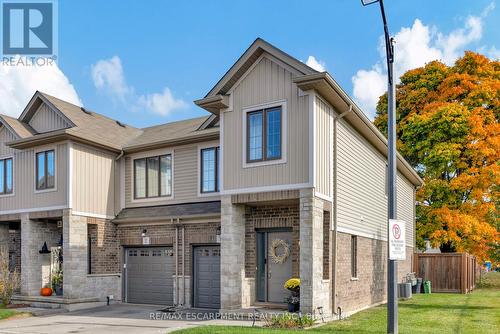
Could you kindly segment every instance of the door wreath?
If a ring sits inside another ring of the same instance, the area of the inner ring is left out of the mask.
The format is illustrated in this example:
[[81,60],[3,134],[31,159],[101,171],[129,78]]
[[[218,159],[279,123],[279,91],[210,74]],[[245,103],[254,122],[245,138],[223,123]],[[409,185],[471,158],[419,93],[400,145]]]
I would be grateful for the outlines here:
[[269,251],[270,256],[273,262],[277,264],[283,264],[288,258],[290,254],[290,249],[289,245],[285,240],[279,239],[274,239],[271,244]]

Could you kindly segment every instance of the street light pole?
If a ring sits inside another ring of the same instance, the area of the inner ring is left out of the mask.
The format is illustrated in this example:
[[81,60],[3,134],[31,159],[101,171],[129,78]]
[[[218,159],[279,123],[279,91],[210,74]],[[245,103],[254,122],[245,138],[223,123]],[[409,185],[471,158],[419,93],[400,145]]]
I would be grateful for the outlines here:
[[[394,48],[393,39],[390,37],[383,3],[383,0],[360,0],[364,6],[379,2],[383,23],[386,49],[388,76],[388,175],[388,220],[395,219],[397,215],[396,192],[396,112],[396,103],[395,99],[396,95],[393,72],[394,56]],[[388,221],[387,236],[388,269],[387,286],[387,333],[398,333],[398,314],[397,291],[397,264],[396,260],[390,260],[389,251],[390,230]]]

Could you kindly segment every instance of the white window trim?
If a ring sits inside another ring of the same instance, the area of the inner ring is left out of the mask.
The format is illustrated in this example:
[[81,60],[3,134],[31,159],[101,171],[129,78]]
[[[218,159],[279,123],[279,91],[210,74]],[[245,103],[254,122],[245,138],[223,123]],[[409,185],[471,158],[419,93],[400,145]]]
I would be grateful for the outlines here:
[[[34,150],[33,160],[34,162],[33,169],[34,177],[33,181],[34,193],[38,194],[39,193],[57,192],[58,188],[58,159],[57,144],[52,146],[39,147]],[[48,151],[52,150],[54,151],[54,187],[46,189],[37,189],[36,184],[37,186],[37,170],[36,166],[37,162],[37,153]]]
[[[214,142],[210,143],[204,143],[197,146],[197,197],[207,197],[220,196],[221,188],[221,166],[222,164],[220,143]],[[219,161],[219,191],[215,192],[211,192],[205,193],[201,192],[201,150],[209,148],[216,148],[219,147],[219,157],[218,155]]]
[[[288,140],[287,133],[287,101],[285,100],[276,101],[262,104],[250,106],[243,108],[242,117],[242,168],[249,168],[273,165],[279,164],[283,164],[287,163],[287,144]],[[275,107],[281,107],[282,120],[281,147],[281,159],[263,161],[253,162],[247,162],[247,115],[248,113],[264,109],[274,108]]]
[[12,159],[12,192],[7,194],[0,194],[0,198],[3,198],[15,196],[15,192],[16,188],[15,183],[15,159],[14,155],[6,155],[8,156],[4,156],[0,157],[0,160],[11,159]]
[[[170,201],[175,198],[174,191],[175,187],[174,168],[175,163],[174,162],[174,149],[169,149],[167,150],[158,150],[138,153],[136,154],[130,155],[130,167],[129,165],[131,176],[130,180],[131,198],[131,203],[148,203],[155,202]],[[135,188],[134,161],[137,159],[166,155],[171,154],[172,185],[171,194],[170,196],[162,196],[150,198],[135,199]]]

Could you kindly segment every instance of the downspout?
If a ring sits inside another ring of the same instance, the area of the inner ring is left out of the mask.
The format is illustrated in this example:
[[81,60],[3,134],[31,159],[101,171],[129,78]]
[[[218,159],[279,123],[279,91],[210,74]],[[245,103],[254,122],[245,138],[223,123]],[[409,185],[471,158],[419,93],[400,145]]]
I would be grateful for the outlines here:
[[182,271],[182,279],[183,293],[183,297],[182,304],[185,308],[186,302],[186,298],[185,279],[185,226],[182,226]]
[[349,109],[337,116],[334,116],[333,123],[334,121],[334,141],[333,145],[334,155],[334,165],[332,189],[333,199],[333,209],[332,207],[333,214],[330,215],[333,222],[334,231],[333,236],[333,261],[329,261],[331,263],[333,262],[332,271],[333,269],[332,278],[332,287],[331,289],[332,295],[330,299],[333,301],[332,313],[337,315],[337,300],[336,296],[337,288],[336,290],[337,276],[337,258],[338,230],[337,226],[338,220],[338,212],[337,208],[338,204],[337,187],[337,174],[338,168],[337,164],[338,160],[337,155],[338,155],[337,144],[337,136],[338,132],[337,127],[338,120],[342,119],[345,116],[352,111],[352,105],[349,105]]
[[[178,253],[178,236],[179,234],[178,225],[175,225],[175,274],[175,278],[176,286],[175,290],[176,290],[174,303],[177,307],[179,303],[179,277],[178,279],[179,273],[178,262],[179,258]],[[173,224],[173,220],[172,218],[172,222]]]
[[115,162],[116,161],[120,160],[123,156],[124,155],[124,151],[122,150],[121,150],[119,155],[115,158]]

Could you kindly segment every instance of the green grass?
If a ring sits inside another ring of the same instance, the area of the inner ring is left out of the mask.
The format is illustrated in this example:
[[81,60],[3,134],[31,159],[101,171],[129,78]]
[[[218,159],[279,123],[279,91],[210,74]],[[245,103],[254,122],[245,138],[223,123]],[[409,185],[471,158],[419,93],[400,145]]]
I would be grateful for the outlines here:
[[17,314],[17,312],[12,310],[3,308],[0,304],[0,320],[2,320],[10,317],[16,314]]
[[[441,334],[454,333],[500,333],[500,273],[489,273],[484,278],[479,289],[467,295],[457,294],[447,294],[415,295],[411,300],[399,302],[399,332],[416,334],[421,333],[437,333]],[[332,322],[312,329],[306,330],[306,334],[337,333],[386,333],[386,306],[382,305],[356,314],[345,320]],[[297,330],[276,330],[272,329],[216,326],[205,326],[173,332],[177,334],[265,334],[284,334],[297,333]]]

